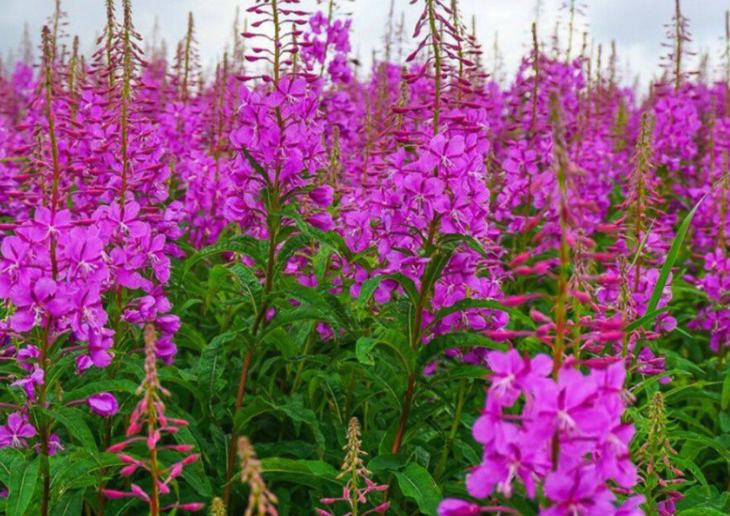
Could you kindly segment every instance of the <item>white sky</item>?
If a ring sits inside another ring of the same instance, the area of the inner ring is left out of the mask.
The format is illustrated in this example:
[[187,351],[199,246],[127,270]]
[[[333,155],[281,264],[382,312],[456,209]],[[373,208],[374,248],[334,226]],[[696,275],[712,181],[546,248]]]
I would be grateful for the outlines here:
[[[674,0],[581,0],[588,5],[581,26],[588,27],[593,41],[607,46],[615,39],[621,61],[621,70],[626,72],[628,62],[632,76],[639,73],[642,84],[658,74],[659,58],[665,51],[661,45],[664,40],[664,24],[670,22],[674,9]],[[236,4],[244,8],[252,5],[253,0],[133,0],[135,25],[144,36],[151,37],[155,19],[159,18],[160,34],[170,48],[185,35],[188,11],[194,12],[203,65],[209,67],[230,43]],[[491,67],[491,48],[497,31],[507,71],[513,71],[530,45],[530,27],[535,15],[535,0],[458,0],[465,19],[476,15],[478,35],[487,53],[486,64]],[[709,51],[713,69],[719,69],[723,59],[724,11],[730,9],[730,0],[682,0],[683,13],[689,18],[694,41],[691,48],[699,52]],[[40,27],[53,11],[54,0],[0,0],[0,55],[5,56],[20,44],[25,23],[29,26],[34,43],[39,40]],[[353,13],[353,46],[366,63],[374,50],[380,48],[391,0],[356,0],[352,4],[344,2],[345,8]],[[82,48],[90,51],[95,37],[104,23],[104,0],[63,0],[62,4],[70,19],[69,33],[81,35]],[[566,0],[542,0],[540,38],[547,42],[553,34],[556,20],[568,17],[561,7]],[[396,0],[396,12],[406,12],[406,22],[410,36],[423,0],[418,0],[418,5],[410,5],[409,0]],[[580,47],[580,37],[576,36],[575,47]],[[563,38],[567,31],[563,22]]]

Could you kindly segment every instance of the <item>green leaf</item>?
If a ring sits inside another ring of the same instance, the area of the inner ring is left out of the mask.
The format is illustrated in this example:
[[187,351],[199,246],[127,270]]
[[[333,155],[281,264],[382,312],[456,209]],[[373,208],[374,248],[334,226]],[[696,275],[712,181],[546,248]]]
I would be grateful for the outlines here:
[[375,347],[379,345],[384,345],[391,348],[401,360],[405,369],[409,373],[413,371],[416,364],[416,354],[410,346],[407,337],[401,333],[395,330],[386,330],[380,337],[361,337],[356,344],[356,357],[360,363],[371,366],[375,364],[372,354]]
[[21,451],[12,447],[0,449],[0,481],[4,484],[8,484],[13,471],[17,470],[18,465],[24,463],[25,459]]
[[339,255],[347,257],[351,256],[349,249],[341,235],[334,231],[324,231],[313,226],[304,220],[302,216],[298,213],[296,207],[290,204],[284,207],[282,214],[292,219],[296,224],[299,230],[311,240],[315,241],[319,246],[328,248]]
[[726,373],[725,379],[724,379],[723,383],[721,399],[721,408],[726,411],[730,403],[730,373]]
[[435,338],[423,347],[419,352],[417,364],[420,369],[428,363],[428,362],[448,349],[459,348],[466,348],[468,349],[476,347],[495,350],[507,350],[506,344],[494,341],[477,333],[449,333]]
[[640,327],[644,327],[654,319],[658,316],[664,313],[669,311],[669,307],[665,307],[660,309],[652,311],[651,313],[647,313],[643,316],[637,319],[630,324],[625,327],[624,331],[628,333],[636,330]]
[[721,511],[709,508],[693,508],[689,509],[683,510],[676,514],[679,516],[727,516],[727,514]]
[[341,487],[340,481],[336,478],[338,474],[337,470],[330,465],[322,461],[300,460],[274,457],[260,460],[262,473],[268,477],[272,477],[276,479],[287,480],[299,484],[317,488],[321,488],[322,485],[327,484],[332,486]]
[[304,424],[310,428],[320,449],[324,449],[325,445],[325,439],[320,428],[319,421],[314,412],[310,409],[305,407],[301,398],[297,397],[287,399],[286,403],[279,405],[271,405],[279,411],[284,414],[294,422]]
[[641,242],[630,265],[630,269],[633,269],[642,253],[645,246],[651,233],[655,220],[653,218],[645,232]]
[[116,455],[103,453],[98,455],[88,452],[83,448],[77,448],[72,451],[55,458],[51,465],[51,490],[55,493],[65,493],[77,489],[95,486],[100,478],[102,470],[105,466],[116,465],[121,463]]
[[276,261],[277,265],[281,268],[285,268],[286,266],[294,255],[305,247],[309,243],[311,239],[308,235],[300,234],[293,236],[286,241],[277,252]]
[[364,281],[360,289],[360,292],[358,298],[358,305],[360,309],[364,309],[370,299],[382,280],[384,279],[383,276],[375,276]]
[[206,307],[209,307],[217,295],[219,291],[223,290],[226,286],[230,285],[230,274],[228,268],[220,264],[217,264],[210,268],[208,274],[207,287],[205,293],[205,301]]
[[291,282],[284,289],[287,296],[300,302],[304,305],[308,305],[321,313],[320,318],[324,320],[336,328],[346,328],[351,326],[351,321],[341,305],[335,300],[328,300],[324,295],[313,288],[309,288],[294,282]]
[[236,263],[228,270],[238,278],[240,285],[246,293],[250,296],[254,303],[255,308],[256,304],[261,301],[263,289],[261,282],[252,269],[240,263]]
[[209,399],[213,397],[219,390],[219,384],[224,372],[224,364],[225,352],[222,345],[233,340],[241,333],[236,331],[230,331],[213,338],[210,342],[204,349],[200,357],[197,370],[198,384],[202,390],[204,395]]
[[82,414],[78,409],[71,407],[62,407],[54,411],[46,410],[47,414],[49,415],[66,428],[69,437],[82,445],[86,451],[95,455],[98,454],[98,449],[97,444],[91,431],[85,421]]
[[321,312],[318,310],[300,306],[289,309],[282,310],[276,313],[275,317],[269,323],[261,334],[261,340],[277,328],[297,322],[310,321],[321,321]]
[[678,431],[673,434],[673,437],[689,442],[696,442],[705,446],[713,449],[724,459],[727,464],[730,464],[730,451],[727,450],[727,447],[717,440],[694,432],[684,431]]
[[258,163],[254,157],[250,153],[246,148],[242,148],[241,150],[244,156],[255,171],[263,178],[269,188],[273,186],[269,177],[262,165]]
[[380,454],[368,462],[367,468],[372,471],[393,471],[402,469],[406,464],[406,458],[401,454],[386,453],[384,454]]
[[669,277],[677,259],[691,223],[697,211],[706,198],[723,182],[727,179],[727,176],[722,176],[711,188],[694,206],[682,223],[673,241],[660,272],[645,311],[645,314],[650,314],[656,310],[660,301]]
[[57,501],[51,514],[53,516],[80,516],[82,509],[85,490],[76,490],[70,493],[62,493],[58,501]]
[[431,257],[425,268],[422,278],[422,291],[431,292],[434,286],[440,277],[450,261],[455,249],[453,246],[446,246],[439,249]]
[[[198,460],[187,466],[183,469],[182,476],[187,483],[195,490],[198,495],[204,498],[210,498],[213,494],[213,490],[208,476],[202,462]],[[175,435],[176,442],[180,444],[190,444],[197,443],[200,450],[200,447],[192,433],[189,427],[182,427]],[[189,416],[185,414],[179,414],[171,413],[174,416],[189,420]]]
[[23,516],[31,502],[36,487],[40,485],[39,478],[38,480],[41,457],[37,457],[33,461],[15,469],[11,474],[8,485],[8,496],[6,508],[6,512],[7,516]]
[[364,307],[367,303],[381,282],[386,279],[390,279],[396,281],[403,289],[413,304],[417,304],[419,297],[419,293],[415,283],[408,277],[401,273],[395,273],[393,274],[379,275],[368,279],[363,283],[358,300],[359,307]]
[[247,235],[237,235],[227,240],[202,249],[186,260],[182,269],[182,277],[184,278],[197,263],[212,256],[228,252],[240,253],[249,256],[258,261],[260,257],[259,244],[254,238]]
[[437,512],[438,506],[442,499],[441,491],[427,470],[421,466],[415,463],[410,463],[401,471],[395,471],[392,473],[396,476],[400,488],[404,495],[415,500],[421,512],[426,515],[431,516],[436,516]]
[[356,343],[356,356],[359,362],[366,365],[374,365],[375,363],[371,353],[377,342],[377,338],[363,336],[358,339]]
[[302,399],[298,397],[292,398],[287,398],[285,402],[280,404],[260,397],[256,397],[248,402],[246,406],[239,410],[235,417],[235,427],[238,433],[242,435],[245,434],[245,427],[250,420],[266,413],[273,413],[280,417],[283,416],[288,417],[292,422],[305,425],[309,427],[319,448],[324,450],[325,444],[325,439],[320,428],[319,422],[314,412],[310,409],[305,407]]
[[491,309],[504,312],[517,319],[530,328],[535,328],[535,323],[527,316],[518,310],[505,306],[498,301],[493,299],[463,299],[448,307],[443,308],[436,313],[432,325],[438,322],[448,315],[471,309]]
[[92,395],[104,392],[122,392],[132,394],[137,390],[137,384],[128,380],[105,380],[86,384],[80,387],[64,393],[63,398],[64,403],[85,399]]

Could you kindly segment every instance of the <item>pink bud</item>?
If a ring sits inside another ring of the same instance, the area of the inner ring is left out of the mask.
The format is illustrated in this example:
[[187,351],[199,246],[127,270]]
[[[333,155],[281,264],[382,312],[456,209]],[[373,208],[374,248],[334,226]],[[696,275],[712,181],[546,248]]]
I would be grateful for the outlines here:
[[328,185],[324,185],[316,188],[309,192],[309,196],[312,201],[320,207],[327,207],[331,205],[333,201],[334,191],[332,187]]
[[102,491],[103,496],[110,499],[121,499],[130,496],[130,494],[128,493],[123,492],[114,490],[104,489]]
[[129,476],[133,474],[138,468],[138,466],[136,465],[131,465],[125,467],[120,470],[120,474],[123,476]]
[[134,496],[145,501],[149,502],[151,500],[145,491],[137,485],[136,484],[132,484],[131,488],[132,494],[132,496]]
[[194,454],[187,457],[182,461],[182,464],[187,465],[191,464],[195,462],[199,459],[200,455],[198,454]]
[[194,512],[202,510],[205,506],[204,504],[200,503],[189,503],[185,504],[181,504],[177,505],[178,509],[190,512]]

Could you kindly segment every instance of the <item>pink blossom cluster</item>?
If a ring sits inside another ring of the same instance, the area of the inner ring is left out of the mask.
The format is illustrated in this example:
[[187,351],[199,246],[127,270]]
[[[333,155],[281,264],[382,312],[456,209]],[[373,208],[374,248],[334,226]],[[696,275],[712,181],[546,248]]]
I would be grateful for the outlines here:
[[[644,513],[638,508],[642,497],[631,497],[624,502],[619,502],[616,493],[626,494],[638,483],[637,471],[629,456],[629,444],[634,433],[633,425],[621,422],[625,410],[624,393],[625,371],[621,362],[583,374],[574,364],[567,363],[558,373],[557,378],[551,378],[552,360],[543,354],[528,358],[514,350],[507,352],[491,352],[487,359],[492,372],[484,411],[473,426],[474,438],[484,446],[483,462],[469,473],[466,488],[472,497],[483,499],[498,493],[507,498],[511,497],[519,484],[529,498],[536,498],[540,484],[543,502],[542,516],[591,516],[606,515],[637,516]],[[479,513],[483,509],[470,503],[446,500],[439,511],[442,516],[461,516]],[[498,510],[487,506],[483,512]]]

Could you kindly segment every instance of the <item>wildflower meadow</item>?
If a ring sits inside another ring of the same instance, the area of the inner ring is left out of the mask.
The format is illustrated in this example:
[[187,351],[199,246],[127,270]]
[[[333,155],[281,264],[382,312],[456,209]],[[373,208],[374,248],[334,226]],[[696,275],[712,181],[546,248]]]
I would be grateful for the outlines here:
[[[644,86],[621,73],[617,48],[595,45],[581,28],[586,5],[568,0],[562,10],[568,37],[552,37],[552,28],[532,25],[532,43],[513,74],[500,66],[499,48],[482,47],[457,0],[382,1],[384,41],[372,59],[359,59],[352,50],[350,0],[248,0],[226,28],[230,41],[213,68],[202,65],[195,18],[179,29],[180,42],[163,44],[136,31],[133,0],[106,0],[106,21],[88,52],[71,33],[61,0],[53,0],[43,29],[0,66],[0,513],[9,516],[368,516],[720,516],[730,513],[730,15],[716,19],[723,55],[698,56],[680,0],[671,0],[674,17],[668,20],[661,77]],[[419,13],[414,27],[402,21],[398,8]]]

